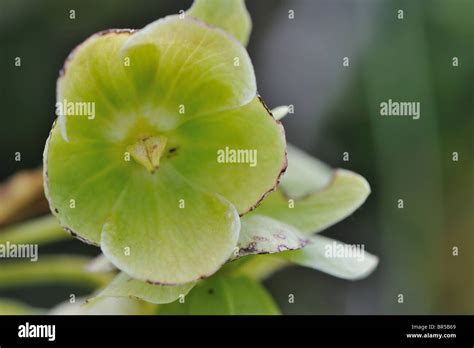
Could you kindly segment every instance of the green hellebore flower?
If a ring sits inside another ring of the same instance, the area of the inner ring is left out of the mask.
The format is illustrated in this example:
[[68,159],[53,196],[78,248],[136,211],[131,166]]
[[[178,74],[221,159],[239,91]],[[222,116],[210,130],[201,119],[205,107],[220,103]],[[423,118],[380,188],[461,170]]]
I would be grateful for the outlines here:
[[[54,124],[44,152],[45,188],[51,209],[66,229],[82,240],[98,246],[114,265],[135,279],[160,284],[182,284],[212,275],[230,258],[239,238],[240,216],[255,208],[265,195],[274,188],[286,166],[285,140],[282,126],[274,119],[257,94],[253,67],[245,48],[228,33],[190,17],[170,16],[153,22],[140,31],[114,30],[95,34],[75,49],[67,59],[57,84],[57,105],[58,121]],[[218,160],[219,151],[239,151],[252,151],[256,154],[255,163],[236,163],[232,157],[225,164]]]

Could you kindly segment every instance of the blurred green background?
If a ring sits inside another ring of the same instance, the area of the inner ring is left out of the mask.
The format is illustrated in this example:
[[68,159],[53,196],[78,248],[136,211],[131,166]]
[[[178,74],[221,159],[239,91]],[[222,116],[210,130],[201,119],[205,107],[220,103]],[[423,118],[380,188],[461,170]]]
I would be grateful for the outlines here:
[[[322,233],[349,243],[364,243],[367,250],[381,257],[379,268],[365,280],[354,282],[343,281],[315,271],[294,267],[279,272],[264,283],[286,314],[474,314],[474,159],[473,155],[474,141],[474,0],[435,0],[419,1],[381,0],[377,1],[287,0],[246,0],[255,26],[248,49],[255,65],[259,92],[270,107],[293,103],[295,111],[284,120],[288,141],[304,149],[332,166],[354,170],[367,178],[373,191],[366,204],[352,216]],[[41,164],[44,143],[54,118],[55,82],[65,58],[74,47],[94,32],[110,28],[139,28],[156,19],[189,7],[192,1],[162,0],[1,0],[0,5],[0,92],[1,109],[0,138],[0,179],[4,179],[21,169],[34,168]],[[0,291],[0,297],[16,297],[36,306],[50,306],[66,299],[69,293],[86,294],[90,289],[73,289],[54,285]],[[421,102],[420,120],[379,116],[379,103],[389,100]],[[96,254],[95,248],[73,241],[40,248],[41,254],[74,251],[79,253]],[[15,57],[22,57],[22,68],[14,67]],[[14,152],[22,152],[22,162],[14,161]],[[452,161],[452,152],[459,152],[459,162]],[[404,209],[397,209],[398,199],[404,199]],[[459,247],[459,256],[452,256],[452,247]],[[459,58],[459,66],[453,68],[452,57]],[[77,17],[71,21],[68,13],[74,9]],[[295,303],[288,303],[288,294],[295,295]],[[349,57],[349,66],[343,66],[343,57]],[[349,161],[343,161],[343,152],[349,152]],[[403,294],[405,303],[398,303],[398,294]],[[400,8],[405,16],[402,20],[397,18]],[[289,18],[289,10],[294,11],[294,19]]]

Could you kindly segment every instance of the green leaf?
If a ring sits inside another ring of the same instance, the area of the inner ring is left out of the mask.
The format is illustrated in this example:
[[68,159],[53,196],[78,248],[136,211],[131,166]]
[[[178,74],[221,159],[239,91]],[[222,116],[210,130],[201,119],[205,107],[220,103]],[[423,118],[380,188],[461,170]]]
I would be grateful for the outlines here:
[[240,221],[236,209],[221,197],[199,191],[188,184],[170,165],[165,163],[160,167],[158,175],[151,176],[144,170],[138,170],[132,173],[127,184],[116,203],[102,233],[101,248],[106,257],[117,267],[136,279],[155,283],[172,285],[188,283],[212,275],[228,260],[236,245],[240,229]]
[[195,0],[191,8],[185,14],[199,19],[203,21],[221,28],[236,37],[243,45],[247,44],[252,28],[251,18],[246,8],[244,0]]
[[236,251],[234,253],[232,259],[236,259],[247,255],[258,254],[267,254],[278,253],[283,251],[299,249],[305,246],[308,241],[301,233],[291,226],[287,225],[269,217],[254,214],[244,216],[241,220],[241,231]]
[[163,304],[172,302],[186,295],[194,287],[195,283],[189,283],[178,286],[168,286],[156,285],[143,282],[134,279],[122,272],[96,297],[125,297],[136,298],[156,304]]
[[56,242],[70,238],[61,227],[58,220],[54,216],[46,215],[33,219],[7,226],[4,228],[0,229],[0,244],[5,244],[8,242],[18,244],[30,244],[32,243],[40,245]]
[[[291,197],[286,195],[285,191],[280,189],[269,196],[258,209],[258,214],[272,217],[296,228],[305,234],[310,234],[318,232],[338,222],[353,213],[363,203],[370,192],[370,188],[366,180],[361,176],[357,174],[346,170],[338,169],[334,173],[330,183],[322,190],[307,194],[297,199]],[[299,188],[293,192],[301,192]]]
[[236,277],[218,275],[198,284],[185,298],[184,304],[177,301],[169,305],[159,306],[158,314],[165,315],[187,314],[194,315],[272,315],[279,314],[279,310],[268,292],[256,281],[248,277],[242,276]]
[[183,176],[197,187],[210,192],[216,192],[230,201],[237,209],[241,215],[253,208],[267,192],[273,189],[281,172],[286,167],[285,149],[286,145],[283,127],[274,120],[260,99],[256,97],[252,102],[242,107],[212,114],[188,121],[174,131],[170,137],[175,142],[180,144],[179,155],[172,158],[172,164]]
[[[310,242],[307,246],[302,249],[278,254],[278,256],[296,263],[299,265],[315,269],[342,279],[358,280],[366,277],[375,269],[378,263],[378,258],[362,249],[357,252],[355,250],[354,245],[350,245],[319,235],[311,237]],[[344,251],[346,247],[347,252]]]

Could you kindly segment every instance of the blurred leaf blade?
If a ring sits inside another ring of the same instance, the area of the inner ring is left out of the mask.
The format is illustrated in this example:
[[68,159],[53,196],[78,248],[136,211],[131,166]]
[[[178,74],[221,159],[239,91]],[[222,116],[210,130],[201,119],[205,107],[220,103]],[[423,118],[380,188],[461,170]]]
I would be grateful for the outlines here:
[[61,227],[57,218],[51,215],[47,215],[36,219],[12,225],[0,230],[0,244],[4,244],[7,242],[19,244],[26,243],[44,244],[59,241],[70,238],[70,235],[64,231],[62,227]]
[[36,315],[43,314],[44,310],[32,307],[26,304],[15,300],[0,298],[0,315]]
[[86,265],[90,262],[90,258],[81,256],[71,255],[51,255],[47,256],[39,257],[37,262],[23,261],[12,261],[2,262],[0,269],[0,288],[9,288],[18,286],[49,283],[56,283],[86,285],[94,289],[108,284],[112,275],[109,273],[91,273],[86,271]]

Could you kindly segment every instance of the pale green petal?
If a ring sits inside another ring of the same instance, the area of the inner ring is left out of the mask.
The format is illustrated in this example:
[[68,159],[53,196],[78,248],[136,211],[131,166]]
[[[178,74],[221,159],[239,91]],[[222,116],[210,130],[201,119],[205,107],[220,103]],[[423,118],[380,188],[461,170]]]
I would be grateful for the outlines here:
[[45,187],[46,197],[48,198],[51,210],[59,219],[62,226],[66,227],[69,232],[90,243],[98,245],[103,225],[119,195],[128,180],[128,170],[129,164],[123,160],[123,152],[109,145],[105,145],[99,141],[88,141],[84,140],[66,142],[61,135],[57,124],[52,130],[46,146],[44,155]]
[[53,315],[148,315],[153,314],[154,306],[148,303],[137,299],[125,298],[102,297],[100,298],[95,298],[86,302],[86,298],[76,298],[74,302],[66,301],[59,304],[50,310],[48,314]]
[[268,216],[293,226],[305,234],[315,233],[325,229],[350,215],[359,207],[363,204],[370,192],[370,188],[367,182],[361,175],[346,170],[339,169],[334,171],[333,177],[328,185],[323,190],[308,194],[298,199],[294,199],[287,196],[281,189],[269,195],[269,196],[258,209],[257,214]]
[[241,220],[241,231],[236,249],[232,258],[234,260],[247,255],[258,254],[267,254],[278,253],[283,251],[299,249],[305,246],[308,241],[302,234],[293,227],[268,217],[254,214],[245,216]]
[[[288,146],[288,155],[289,167],[282,180],[277,192],[273,193],[253,212],[243,217],[242,222],[241,241],[246,237],[246,230],[245,221],[257,217],[265,216],[271,217],[279,223],[289,226],[295,231],[301,230],[304,236],[324,229],[348,216],[363,203],[370,192],[370,188],[365,179],[354,173],[344,170],[333,171],[324,164],[292,146]],[[364,259],[360,261],[320,258],[322,242],[331,241],[324,237],[315,236],[312,243],[298,250],[259,256],[251,256],[229,263],[225,268],[229,273],[249,275],[257,279],[263,279],[277,270],[288,265],[288,261],[293,261],[343,278],[354,279],[368,275],[377,265],[377,257],[364,252]],[[269,223],[266,231],[271,231],[272,227]]]
[[185,120],[205,112],[227,109],[247,104],[256,95],[256,84],[252,64],[244,47],[224,31],[212,28],[193,18],[180,19],[176,16],[170,16],[154,22],[138,32],[122,30],[112,30],[95,34],[75,49],[68,58],[57,84],[57,102],[64,107],[58,113],[63,136],[71,141],[78,138],[97,139],[106,142],[126,142],[130,135],[142,131],[154,133],[169,131]]
[[276,120],[280,120],[285,117],[288,113],[289,111],[289,107],[284,105],[283,106],[279,106],[272,109],[271,112],[274,117]]
[[[286,167],[285,144],[284,132],[281,124],[273,119],[257,96],[251,103],[239,108],[211,114],[191,120],[180,127],[170,135],[170,141],[179,144],[174,157],[170,158],[172,165],[194,185],[210,192],[216,192],[228,199],[237,209],[240,214],[244,214],[255,206],[266,192],[274,188],[281,173]],[[233,159],[232,154],[236,155]]]
[[59,117],[62,133],[65,139],[73,140],[78,138],[97,139],[104,141],[113,141],[124,136],[120,132],[124,125],[132,124],[140,113],[140,100],[135,86],[131,83],[128,69],[120,52],[124,42],[131,36],[131,31],[111,30],[95,34],[81,44],[72,51],[65,64],[57,83],[56,113]]
[[300,198],[308,194],[321,190],[330,183],[333,174],[333,170],[329,166],[299,149],[291,144],[287,144],[288,163],[288,167],[284,175],[282,176],[279,188],[283,190],[286,195],[291,198]]
[[[375,269],[378,263],[378,258],[362,249],[353,249],[354,245],[348,245],[343,243],[323,236],[318,235],[311,237],[310,243],[302,249],[278,254],[278,256],[296,263],[299,265],[315,269],[339,278],[354,280],[365,278]],[[352,248],[345,253],[341,251],[345,248]]]
[[185,14],[194,17],[213,25],[217,26],[226,31],[234,35],[244,45],[246,45],[248,41],[252,27],[251,18],[246,8],[244,0],[195,0],[191,8]]
[[150,118],[170,118],[170,125],[206,112],[227,109],[243,105],[251,101],[256,96],[256,83],[252,63],[244,47],[230,35],[218,28],[212,28],[199,20],[189,17],[169,16],[151,23],[130,37],[123,49],[123,56],[130,58],[131,63],[129,71],[130,76],[143,93],[142,98],[149,102],[149,108],[143,112]]
[[155,304],[163,304],[172,302],[187,295],[188,292],[194,287],[195,282],[177,286],[168,286],[151,284],[134,279],[122,272],[96,297],[124,297],[137,298]]
[[242,276],[235,277],[229,276],[215,276],[197,285],[185,298],[184,304],[177,301],[171,304],[160,306],[157,314],[166,315],[186,314],[193,315],[274,315],[279,314],[279,310],[276,305],[271,296],[258,282],[250,278]]
[[168,285],[188,283],[209,276],[218,270],[229,258],[236,245],[240,229],[240,220],[234,207],[221,197],[194,189],[175,171],[167,164],[163,164],[156,175],[151,175],[144,170],[137,170],[131,176],[129,182],[122,192],[114,207],[102,233],[101,246],[103,252],[114,265],[134,278],[139,280]]

